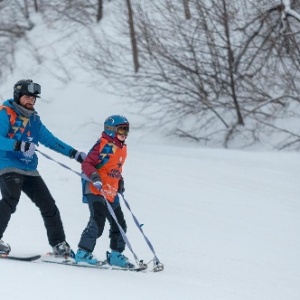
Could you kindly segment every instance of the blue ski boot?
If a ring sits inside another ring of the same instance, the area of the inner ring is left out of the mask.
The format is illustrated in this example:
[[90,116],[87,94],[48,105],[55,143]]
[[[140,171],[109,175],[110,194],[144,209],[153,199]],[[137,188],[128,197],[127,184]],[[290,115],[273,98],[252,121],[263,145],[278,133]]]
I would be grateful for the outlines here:
[[129,262],[128,258],[119,252],[117,251],[113,251],[110,253],[111,252],[107,252],[107,262],[111,265],[120,267],[125,268],[134,268],[134,265]]
[[76,252],[75,259],[76,263],[87,263],[92,265],[96,265],[98,264],[98,260],[92,253],[82,249],[78,249],[77,254]]

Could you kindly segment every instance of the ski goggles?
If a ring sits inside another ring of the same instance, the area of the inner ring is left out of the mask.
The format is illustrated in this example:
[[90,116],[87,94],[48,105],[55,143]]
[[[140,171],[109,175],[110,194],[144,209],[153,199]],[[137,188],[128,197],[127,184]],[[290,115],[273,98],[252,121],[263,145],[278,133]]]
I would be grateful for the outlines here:
[[32,94],[40,94],[41,92],[41,86],[39,84],[35,83],[30,83],[27,87],[28,92]]
[[117,126],[116,129],[116,133],[119,135],[123,135],[127,136],[129,132],[129,126],[127,125],[119,125],[121,126]]

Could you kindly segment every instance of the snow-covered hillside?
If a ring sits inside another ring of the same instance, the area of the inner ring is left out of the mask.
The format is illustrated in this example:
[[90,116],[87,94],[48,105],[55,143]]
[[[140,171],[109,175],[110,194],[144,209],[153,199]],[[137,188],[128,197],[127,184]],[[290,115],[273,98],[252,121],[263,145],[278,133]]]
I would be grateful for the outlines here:
[[[152,243],[161,262],[165,264],[165,271],[158,273],[135,273],[74,268],[66,266],[0,260],[1,278],[1,299],[61,300],[72,299],[102,299],[147,300],[160,299],[171,300],[194,299],[217,300],[300,300],[300,234],[300,217],[299,187],[300,165],[299,154],[294,152],[249,152],[199,148],[181,141],[167,140],[157,133],[134,128],[138,116],[128,113],[125,100],[108,95],[89,85],[89,74],[74,65],[74,61],[69,59],[65,48],[55,49],[66,63],[71,67],[72,80],[63,82],[59,76],[55,76],[56,64],[46,60],[45,65],[36,65],[34,60],[29,60],[27,50],[21,51],[21,47],[16,59],[17,69],[0,87],[1,101],[12,96],[12,86],[18,79],[31,78],[42,85],[42,99],[37,101],[36,108],[46,126],[56,135],[80,150],[88,151],[101,133],[104,119],[111,114],[123,114],[127,116],[132,126],[128,140],[128,159],[124,168],[126,188],[125,196],[147,235]],[[75,250],[81,234],[88,220],[88,207],[81,203],[80,177],[52,161],[40,156],[39,170],[48,185],[61,211],[68,241]],[[42,220],[36,207],[23,195],[17,210],[13,216],[3,239],[12,246],[12,254],[24,255],[28,254],[45,253],[50,250]],[[128,225],[128,236],[135,252],[141,260],[149,262],[153,256],[135,225],[129,213],[123,205]],[[77,171],[81,171],[79,164],[41,146],[40,150]],[[105,253],[108,249],[108,227],[99,240],[94,254],[100,259],[105,257]],[[56,37],[52,31],[46,37],[42,27],[29,34],[39,36],[40,45]],[[40,55],[52,52],[45,45]],[[125,254],[133,261],[133,257],[127,249]]]
[[[153,245],[159,258],[166,265],[162,273],[134,273],[88,269],[80,269],[64,266],[6,261],[0,261],[2,273],[2,297],[6,299],[92,299],[96,298],[125,299],[195,299],[296,300],[300,298],[299,219],[300,206],[298,198],[300,191],[298,181],[300,166],[297,153],[248,153],[236,151],[213,150],[158,144],[153,145],[143,144],[131,146],[134,133],[128,138],[129,157],[124,174],[126,181],[126,197]],[[75,248],[88,217],[88,209],[81,201],[79,176],[42,157],[40,158],[40,170],[51,190],[61,210],[69,243]],[[37,210],[26,197],[22,197],[17,213],[13,217],[4,239],[12,245],[12,254],[27,254],[44,253],[50,250],[41,218]],[[153,256],[133,222],[129,213],[123,204],[128,223],[128,237],[138,257],[148,263]],[[107,229],[103,237],[99,239],[95,252],[98,258],[104,258],[109,244]],[[80,167],[74,162],[57,157],[76,170]],[[133,257],[127,248],[126,255],[133,261]]]

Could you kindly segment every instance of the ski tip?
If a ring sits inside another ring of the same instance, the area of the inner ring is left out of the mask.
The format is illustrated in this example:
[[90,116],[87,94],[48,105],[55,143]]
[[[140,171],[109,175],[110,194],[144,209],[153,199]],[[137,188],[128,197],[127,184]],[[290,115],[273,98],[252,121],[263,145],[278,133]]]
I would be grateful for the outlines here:
[[41,258],[41,255],[24,256],[17,256],[5,254],[6,255],[0,255],[0,258],[12,260],[24,261],[28,261],[29,262],[37,260]]

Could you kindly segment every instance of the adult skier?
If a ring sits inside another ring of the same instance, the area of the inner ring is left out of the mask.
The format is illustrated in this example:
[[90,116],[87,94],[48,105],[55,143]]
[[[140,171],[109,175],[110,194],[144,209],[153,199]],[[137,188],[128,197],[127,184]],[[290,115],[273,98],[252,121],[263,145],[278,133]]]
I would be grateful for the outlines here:
[[[37,169],[38,163],[38,159],[35,151],[40,143],[53,150],[76,160],[81,164],[86,156],[85,152],[79,152],[53,135],[42,122],[34,107],[37,98],[40,98],[41,86],[29,79],[27,80],[19,80],[14,86],[14,98],[6,100],[0,108],[0,186],[2,197],[0,201],[0,254],[9,254],[11,250],[10,245],[4,242],[2,238],[13,213],[15,212],[22,192],[26,194],[39,209],[46,229],[49,243],[53,248],[53,252],[57,255],[62,256],[70,256],[72,252],[70,246],[66,241],[65,234],[59,210],[45,183],[42,178]],[[26,221],[22,224],[26,227]]]

